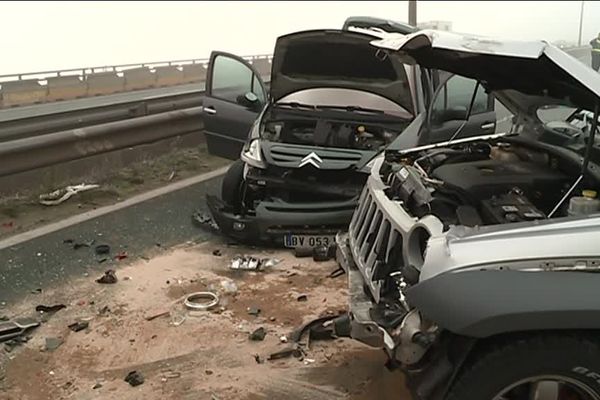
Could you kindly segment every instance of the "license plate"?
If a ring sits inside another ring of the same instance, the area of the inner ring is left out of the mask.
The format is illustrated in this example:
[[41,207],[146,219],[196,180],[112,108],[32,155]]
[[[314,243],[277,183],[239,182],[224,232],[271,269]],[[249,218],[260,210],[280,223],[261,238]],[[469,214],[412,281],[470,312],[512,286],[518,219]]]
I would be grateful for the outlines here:
[[297,248],[306,247],[310,248],[318,246],[328,246],[334,243],[334,237],[325,235],[298,235],[286,234],[284,237],[284,243],[285,247],[293,248]]

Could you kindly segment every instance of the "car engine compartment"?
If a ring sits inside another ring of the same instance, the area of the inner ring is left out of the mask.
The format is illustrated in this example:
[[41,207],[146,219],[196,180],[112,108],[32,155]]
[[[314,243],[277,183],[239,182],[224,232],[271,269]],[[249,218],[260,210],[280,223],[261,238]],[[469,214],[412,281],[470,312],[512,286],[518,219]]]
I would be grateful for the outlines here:
[[[432,213],[442,221],[446,229],[452,225],[475,226],[490,225],[546,219],[553,209],[567,193],[580,171],[573,163],[543,150],[507,140],[498,142],[477,141],[459,145],[422,151],[403,158],[399,163],[386,163],[381,171],[383,180],[388,183],[387,194],[389,198],[402,201],[407,211],[418,218]],[[565,201],[553,217],[569,215],[569,202]],[[587,179],[580,188],[595,188],[598,184]]]
[[402,131],[408,122],[400,118],[376,113],[341,113],[337,111],[322,111],[308,112],[304,110],[300,113],[290,110],[271,110],[262,130],[262,137],[268,141],[302,145],[312,145],[326,147],[345,148],[361,150],[381,150],[392,142]]

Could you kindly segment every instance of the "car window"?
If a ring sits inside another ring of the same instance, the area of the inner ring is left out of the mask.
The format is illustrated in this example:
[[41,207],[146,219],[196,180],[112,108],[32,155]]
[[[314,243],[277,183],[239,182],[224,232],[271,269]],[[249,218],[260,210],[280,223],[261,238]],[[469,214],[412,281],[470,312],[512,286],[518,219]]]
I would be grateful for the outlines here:
[[252,92],[257,96],[259,101],[262,103],[266,102],[265,94],[261,84],[257,76],[255,74],[253,78]]
[[[475,86],[477,82],[475,80],[463,77],[464,76],[455,75],[446,82],[435,100],[433,107],[433,113],[439,115],[445,111],[451,109],[462,110],[466,113],[469,107]],[[481,85],[478,87],[471,115],[488,111],[488,96]]]
[[[253,79],[256,79],[251,69],[240,61],[223,55],[215,57],[212,75],[212,96],[233,102],[237,102],[238,98],[253,90]],[[260,88],[260,83],[256,88],[254,92],[261,100],[264,100],[264,94]]]

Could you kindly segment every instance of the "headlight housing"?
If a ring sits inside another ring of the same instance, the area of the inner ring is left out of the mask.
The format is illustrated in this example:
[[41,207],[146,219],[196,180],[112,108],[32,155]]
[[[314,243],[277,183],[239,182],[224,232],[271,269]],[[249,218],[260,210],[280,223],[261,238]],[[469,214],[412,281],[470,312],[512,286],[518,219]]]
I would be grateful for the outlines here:
[[267,167],[262,156],[262,151],[260,145],[261,139],[252,139],[247,146],[244,146],[241,155],[241,159],[250,166],[263,169]]

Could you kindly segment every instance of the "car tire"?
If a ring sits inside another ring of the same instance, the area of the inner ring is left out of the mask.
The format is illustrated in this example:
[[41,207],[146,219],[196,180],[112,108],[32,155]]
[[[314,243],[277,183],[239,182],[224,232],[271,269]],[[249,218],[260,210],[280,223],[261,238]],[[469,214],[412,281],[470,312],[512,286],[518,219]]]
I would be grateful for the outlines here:
[[221,197],[224,203],[233,208],[233,212],[237,214],[241,212],[242,206],[242,199],[244,187],[244,178],[243,176],[245,163],[241,160],[236,160],[228,169],[223,179],[221,189]]
[[[475,351],[475,353],[463,368],[444,400],[493,400],[497,399],[528,400],[536,397],[529,394],[534,389],[526,383],[514,389],[509,388],[523,381],[539,379],[547,381],[547,377],[555,377],[569,383],[569,388],[560,389],[572,391],[574,387],[586,395],[571,397],[555,397],[581,400],[600,399],[600,347],[597,340],[586,333],[580,334],[544,334],[516,337],[512,336],[505,340]],[[536,387],[538,397],[545,390],[557,390],[550,384],[546,383]]]

